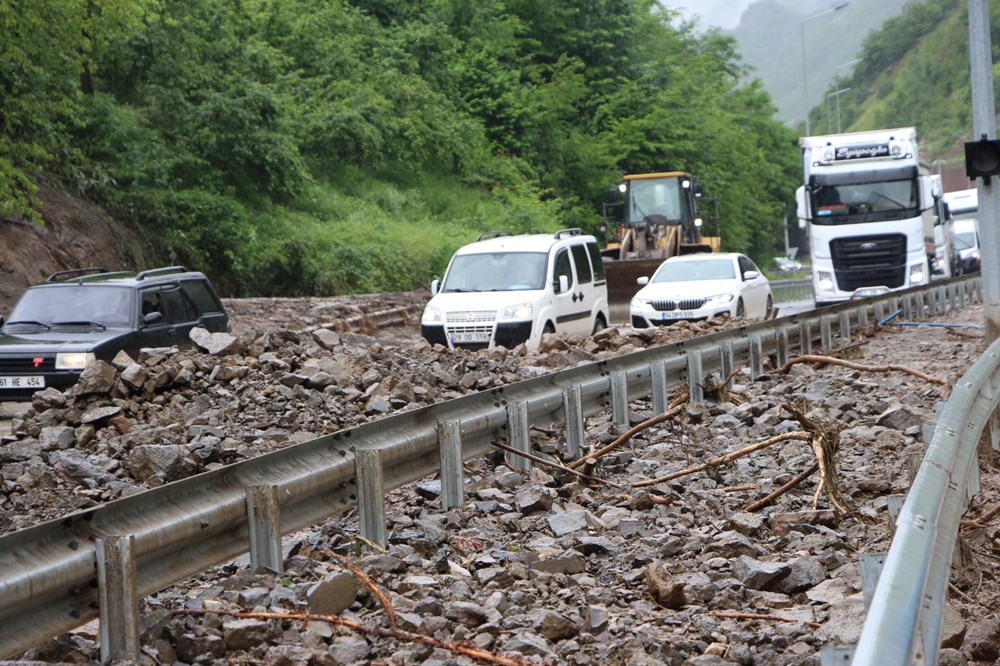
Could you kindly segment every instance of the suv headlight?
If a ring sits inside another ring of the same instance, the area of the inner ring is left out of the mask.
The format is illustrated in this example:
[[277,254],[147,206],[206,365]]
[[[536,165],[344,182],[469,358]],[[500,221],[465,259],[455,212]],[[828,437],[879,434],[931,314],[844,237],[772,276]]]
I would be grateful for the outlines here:
[[504,308],[499,312],[499,320],[526,320],[531,319],[533,310],[531,302],[523,302],[517,304],[511,305]]
[[55,367],[58,370],[77,370],[81,371],[91,364],[95,362],[96,358],[94,352],[62,352],[56,354]]
[[715,306],[728,304],[732,301],[734,297],[732,293],[727,292],[722,294],[714,295],[706,298],[706,305],[710,305]]
[[440,308],[432,306],[426,306],[422,316],[422,322],[428,324],[435,324],[443,322],[443,312]]

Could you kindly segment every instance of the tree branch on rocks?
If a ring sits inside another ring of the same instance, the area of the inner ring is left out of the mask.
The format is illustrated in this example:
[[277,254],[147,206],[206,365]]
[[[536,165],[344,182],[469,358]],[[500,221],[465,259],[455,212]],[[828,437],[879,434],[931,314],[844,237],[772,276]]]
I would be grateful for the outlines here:
[[819,469],[818,463],[814,463],[809,468],[792,479],[765,497],[750,504],[745,507],[743,511],[750,512],[754,512],[769,505],[776,499],[801,483]]
[[[735,619],[751,619],[782,622],[800,622],[801,620],[791,617],[754,613],[725,612],[723,611],[714,611],[707,614],[717,617]],[[815,628],[821,628],[823,624],[815,622],[805,622],[806,625]]]
[[811,437],[810,433],[801,431],[787,432],[750,445],[715,458],[704,463],[673,472],[657,478],[632,483],[631,487],[643,487],[655,485],[727,463],[772,445],[785,441],[809,441]]
[[929,382],[941,385],[947,385],[947,381],[927,374],[920,371],[902,366],[890,364],[884,365],[866,365],[822,355],[806,355],[793,358],[787,361],[783,366],[772,371],[774,373],[787,374],[792,366],[799,363],[819,363],[837,365],[860,371],[885,373],[892,372],[901,372],[915,376]]
[[575,461],[569,463],[568,467],[574,469],[600,457],[629,441],[633,436],[651,427],[668,420],[679,414],[683,405],[688,399],[688,394],[684,392],[676,397],[669,403],[667,411],[659,415],[646,420],[631,428],[615,440],[601,449]]
[[835,509],[842,513],[848,513],[852,510],[848,500],[844,498],[840,491],[838,482],[835,455],[839,447],[840,429],[833,425],[820,425],[815,423],[799,410],[791,405],[787,404],[783,407],[791,413],[807,432],[811,434],[810,443],[816,459],[821,478],[814,494],[813,505],[814,511],[818,506],[819,494],[825,489],[828,496]]
[[618,488],[625,488],[626,486],[588,474],[574,469],[562,463],[546,459],[514,448],[498,442],[492,442],[492,445],[499,449],[514,455],[520,456],[543,466],[571,474],[590,484],[599,483]]

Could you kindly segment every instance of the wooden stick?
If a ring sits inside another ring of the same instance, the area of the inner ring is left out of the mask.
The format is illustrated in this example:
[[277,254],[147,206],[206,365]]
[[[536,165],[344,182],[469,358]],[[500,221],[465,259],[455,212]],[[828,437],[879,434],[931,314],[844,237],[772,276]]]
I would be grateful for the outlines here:
[[705,463],[679,470],[657,478],[631,483],[632,487],[643,487],[657,484],[729,462],[756,451],[783,441],[810,441],[811,434],[802,430],[778,435],[715,458]]
[[941,385],[947,385],[947,381],[904,366],[894,365],[880,365],[876,366],[860,364],[845,360],[821,355],[806,355],[793,358],[787,361],[782,367],[772,371],[776,373],[787,374],[792,365],[799,363],[823,363],[841,366],[856,370],[870,372],[880,372],[884,373],[894,371],[901,372],[915,376],[929,382]]
[[672,401],[665,412],[640,423],[627,431],[611,443],[586,457],[571,462],[567,467],[574,469],[584,464],[591,458],[596,459],[625,443],[637,433],[670,419],[680,413],[682,405],[688,400],[686,392]]
[[498,442],[491,442],[492,445],[506,452],[526,458],[541,465],[564,471],[574,475],[583,480],[590,482],[595,482],[622,489],[626,488],[626,485],[621,484],[583,473],[563,464],[544,459],[538,456],[518,450]]
[[[721,618],[744,619],[752,619],[785,622],[802,622],[802,620],[790,617],[765,614],[734,612],[714,611],[707,614]],[[823,624],[815,622],[805,622],[805,624],[813,628],[821,628]]]
[[801,483],[819,469],[819,463],[813,463],[809,468],[765,497],[744,507],[744,511],[749,512],[753,512],[768,505],[778,497],[787,492]]

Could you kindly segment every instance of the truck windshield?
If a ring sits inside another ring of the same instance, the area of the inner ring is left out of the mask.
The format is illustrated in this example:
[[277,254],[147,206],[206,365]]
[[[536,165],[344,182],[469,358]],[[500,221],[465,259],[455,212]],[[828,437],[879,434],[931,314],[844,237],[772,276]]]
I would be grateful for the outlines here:
[[811,193],[814,224],[832,225],[866,221],[889,220],[917,216],[918,210],[916,179],[906,179],[874,182],[838,184],[819,184],[813,187]]
[[627,205],[627,222],[631,227],[643,220],[662,224],[667,223],[678,224],[688,220],[691,216],[680,177],[665,177],[663,178],[637,179],[630,181],[631,200]]
[[442,287],[442,292],[483,292],[544,289],[545,284],[547,253],[537,252],[498,252],[494,253],[466,254],[454,257]]

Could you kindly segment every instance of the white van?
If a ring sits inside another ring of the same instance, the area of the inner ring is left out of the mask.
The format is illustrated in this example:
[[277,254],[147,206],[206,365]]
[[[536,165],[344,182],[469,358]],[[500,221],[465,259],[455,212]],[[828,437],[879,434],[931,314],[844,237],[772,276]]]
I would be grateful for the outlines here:
[[524,342],[532,350],[537,348],[543,334],[557,332],[590,334],[606,327],[609,321],[606,279],[596,239],[579,229],[564,229],[552,234],[514,235],[510,232],[492,232],[480,235],[476,241],[459,249],[452,258],[442,281],[434,280],[431,285],[432,298],[426,306],[421,319],[421,334],[429,343],[471,349],[501,346],[510,349]]

